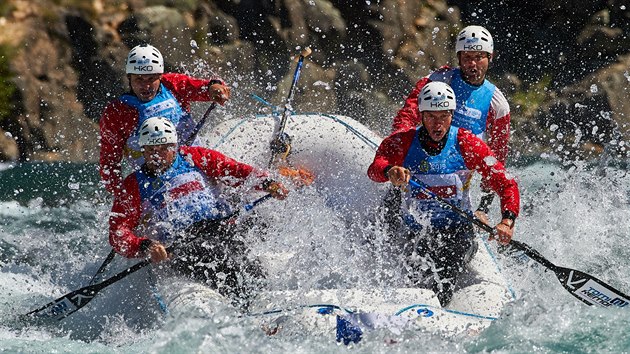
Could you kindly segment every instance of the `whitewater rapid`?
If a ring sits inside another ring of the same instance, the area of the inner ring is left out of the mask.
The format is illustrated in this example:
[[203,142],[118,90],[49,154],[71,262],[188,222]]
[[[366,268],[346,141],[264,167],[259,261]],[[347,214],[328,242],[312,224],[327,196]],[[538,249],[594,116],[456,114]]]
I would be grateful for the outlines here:
[[[0,350],[11,352],[213,352],[337,352],[345,350],[334,341],[334,335],[323,337],[300,333],[279,337],[267,337],[251,318],[241,316],[230,307],[218,305],[210,318],[184,312],[165,316],[159,312],[149,290],[137,285],[133,275],[105,290],[91,303],[55,327],[23,327],[5,322],[16,314],[25,313],[87,283],[109,251],[106,229],[109,201],[99,190],[94,165],[28,165],[8,167],[0,171],[2,182],[21,174],[32,177],[21,181],[23,192],[5,193],[0,205],[0,316],[5,319],[0,327]],[[588,272],[626,293],[630,292],[630,251],[625,245],[630,226],[627,222],[629,177],[622,168],[607,168],[605,177],[599,175],[586,165],[568,168],[556,163],[543,161],[510,170],[518,177],[522,198],[522,213],[517,222],[515,238],[528,243],[555,264]],[[487,351],[514,352],[534,351],[553,352],[618,352],[630,350],[630,340],[625,332],[630,324],[628,313],[585,306],[566,292],[552,273],[524,257],[500,256],[499,260],[517,296],[505,309],[503,315],[478,337],[450,340],[430,333],[404,332],[397,335],[386,331],[369,336],[354,348],[360,352],[386,352],[435,351],[473,352]],[[326,206],[324,199],[311,187],[292,194],[285,202],[273,201],[261,205],[244,217],[263,217],[268,226],[264,234],[254,227],[248,235],[257,254],[296,252],[301,256],[276,270],[269,279],[270,287],[294,289],[312,287],[371,286],[374,268],[395,279],[396,272],[368,256],[362,237],[383,235],[372,226],[349,233],[342,218]],[[51,183],[48,189],[28,185],[43,173]],[[111,270],[123,269],[134,263],[118,257]],[[492,212],[496,220],[498,213],[495,204]]]

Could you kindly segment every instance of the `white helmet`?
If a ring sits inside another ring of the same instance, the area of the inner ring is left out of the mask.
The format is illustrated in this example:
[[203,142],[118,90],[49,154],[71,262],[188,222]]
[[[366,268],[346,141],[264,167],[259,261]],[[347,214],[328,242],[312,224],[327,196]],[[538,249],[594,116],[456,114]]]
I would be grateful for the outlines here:
[[426,84],[422,89],[418,99],[418,108],[420,112],[427,111],[433,111],[454,110],[456,107],[455,93],[449,85],[445,83],[436,81],[433,81]]
[[168,144],[177,144],[177,134],[174,126],[167,118],[161,117],[151,117],[144,122],[141,127],[138,134],[138,144],[141,146],[159,145]]
[[147,44],[139,45],[135,47],[129,52],[126,64],[126,74],[160,74],[164,72],[164,63],[163,58],[159,50],[152,46]]
[[480,51],[492,53],[494,48],[493,44],[493,40],[490,32],[483,27],[474,25],[465,27],[457,36],[456,43],[456,53],[463,51]]

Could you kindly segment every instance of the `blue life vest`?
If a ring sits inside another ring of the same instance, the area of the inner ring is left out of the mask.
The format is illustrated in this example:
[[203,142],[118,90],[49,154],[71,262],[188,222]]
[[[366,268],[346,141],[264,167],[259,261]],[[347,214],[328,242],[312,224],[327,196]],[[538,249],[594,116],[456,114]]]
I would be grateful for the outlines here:
[[479,86],[470,85],[462,79],[460,68],[456,68],[446,72],[438,71],[428,77],[433,81],[440,81],[449,84],[455,92],[457,104],[453,117],[452,125],[469,130],[479,137],[483,139],[486,130],[487,118],[496,86],[487,80],[484,80],[483,84]]
[[183,109],[171,91],[161,84],[159,90],[156,96],[151,100],[147,102],[140,101],[136,96],[125,94],[119,98],[122,102],[137,109],[139,115],[137,125],[133,134],[127,139],[126,146],[126,155],[135,167],[141,166],[144,161],[138,141],[138,132],[144,121],[149,118],[159,116],[164,117],[171,121],[176,128],[180,145],[189,137],[191,132],[195,125],[191,115]]
[[200,170],[178,153],[173,165],[159,177],[151,177],[140,171],[134,172],[139,186],[142,210],[141,217],[143,227],[137,232],[143,236],[162,241],[172,241],[176,233],[182,231],[198,221],[222,218],[230,214],[231,210],[224,198],[220,197],[220,191],[219,187],[211,185],[204,174]]
[[[472,173],[466,166],[457,141],[458,127],[451,126],[445,146],[439,154],[434,156],[429,155],[422,147],[419,140],[419,131],[422,127],[416,128],[416,133],[404,161],[403,166],[410,170],[412,179],[422,182],[428,186],[431,191],[453,204],[467,210],[471,210],[470,194],[468,186]],[[403,209],[403,216],[407,225],[412,229],[416,230],[430,226],[434,228],[447,228],[452,225],[463,220],[461,216],[447,208],[440,202],[425,195],[421,189],[409,185],[405,197],[405,205]]]

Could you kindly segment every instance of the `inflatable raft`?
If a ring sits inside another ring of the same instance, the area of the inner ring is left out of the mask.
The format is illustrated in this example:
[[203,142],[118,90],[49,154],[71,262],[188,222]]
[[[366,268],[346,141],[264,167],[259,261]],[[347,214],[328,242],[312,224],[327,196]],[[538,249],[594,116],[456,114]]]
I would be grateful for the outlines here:
[[[505,305],[514,298],[513,292],[501,273],[492,248],[487,242],[479,238],[477,252],[447,308],[442,308],[432,290],[403,288],[385,289],[318,289],[275,291],[262,293],[252,305],[252,314],[269,334],[300,332],[305,331],[324,334],[336,333],[337,340],[346,343],[359,341],[365,331],[383,328],[396,331],[412,329],[422,329],[449,335],[478,334],[499,317]],[[377,208],[385,192],[386,184],[373,183],[367,176],[366,172],[382,139],[375,133],[349,117],[327,114],[296,114],[289,118],[285,131],[292,139],[292,152],[288,160],[296,167],[307,169],[315,175],[314,187],[325,200],[327,206],[348,217],[347,223],[361,227],[370,216],[369,211]],[[278,118],[271,115],[259,115],[252,117],[228,120],[214,127],[206,142],[208,146],[236,159],[266,169],[271,154],[269,144]],[[284,259],[281,269],[292,266],[291,259]]]

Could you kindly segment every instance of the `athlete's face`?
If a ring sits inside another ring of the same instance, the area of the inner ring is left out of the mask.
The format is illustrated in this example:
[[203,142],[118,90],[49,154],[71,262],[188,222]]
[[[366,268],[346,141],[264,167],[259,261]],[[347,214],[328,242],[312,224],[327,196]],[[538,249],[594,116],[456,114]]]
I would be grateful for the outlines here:
[[161,145],[147,145],[142,147],[142,151],[146,166],[150,171],[156,174],[159,174],[167,170],[173,163],[175,159],[177,150],[176,144],[163,144]]
[[452,120],[452,111],[423,111],[422,114],[422,123],[425,128],[428,132],[430,138],[436,142],[441,141],[448,132],[450,128]]
[[161,74],[129,74],[130,78],[129,79],[132,92],[143,102],[147,102],[153,99],[157,94],[160,86]]
[[491,57],[491,55],[486,52],[478,51],[461,51],[457,53],[462,77],[465,81],[473,85],[481,85],[485,79]]

